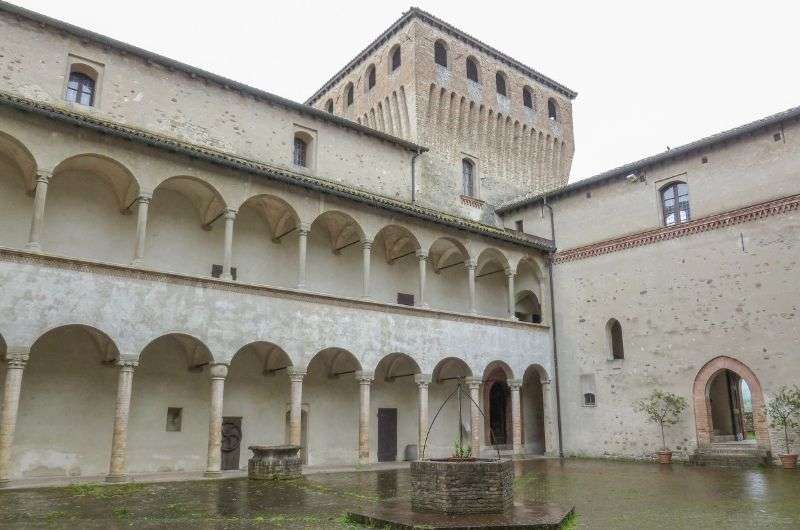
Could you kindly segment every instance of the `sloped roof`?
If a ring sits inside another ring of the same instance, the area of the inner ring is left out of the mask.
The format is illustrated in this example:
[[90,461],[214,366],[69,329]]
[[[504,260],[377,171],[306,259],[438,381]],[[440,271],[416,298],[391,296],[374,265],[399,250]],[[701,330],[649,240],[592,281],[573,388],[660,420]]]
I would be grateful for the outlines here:
[[419,19],[447,33],[503,63],[521,72],[527,76],[571,99],[577,97],[577,92],[572,90],[477,39],[457,28],[423,10],[416,7],[412,7],[407,11],[402,16],[332,77],[305,102],[310,105],[316,101],[371,55],[376,50],[414,18]]
[[701,150],[705,150],[727,141],[735,140],[763,129],[790,120],[800,118],[800,105],[743,125],[702,138],[686,144],[618,167],[591,177],[574,182],[562,187],[548,192],[526,195],[513,199],[502,204],[496,209],[497,213],[501,214],[524,207],[537,202],[545,198],[551,198],[570,193],[591,186],[618,178],[622,178],[657,164],[673,160]]
[[250,95],[276,105],[308,115],[320,120],[330,122],[342,127],[355,130],[363,134],[384,140],[415,152],[424,152],[429,149],[414,143],[362,125],[339,116],[279,96],[169,58],[91,31],[0,0],[0,10],[59,30],[79,38],[91,41],[141,58],[147,61],[189,74]]

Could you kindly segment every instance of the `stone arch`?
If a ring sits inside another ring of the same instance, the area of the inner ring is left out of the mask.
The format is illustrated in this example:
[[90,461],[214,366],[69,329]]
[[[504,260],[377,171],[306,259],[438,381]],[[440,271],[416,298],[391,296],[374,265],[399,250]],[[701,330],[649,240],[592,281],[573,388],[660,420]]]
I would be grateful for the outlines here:
[[[548,287],[546,283],[546,276],[541,264],[534,256],[525,255],[516,265],[515,286],[515,303],[525,302],[524,298],[527,290],[535,296],[535,303],[532,303],[530,309],[535,309],[538,303],[539,314],[538,323],[545,323],[548,321],[547,306],[547,301]],[[519,309],[526,309],[522,307]]]
[[475,280],[477,310],[479,314],[500,317],[508,317],[509,308],[508,299],[508,287],[506,273],[511,271],[508,257],[499,249],[492,247],[488,247],[480,252],[476,261]]
[[210,276],[214,264],[222,265],[224,246],[224,235],[226,202],[218,190],[208,182],[197,177],[180,175],[165,179],[156,186],[149,209],[147,236],[144,264],[150,267],[195,275]]
[[506,362],[499,360],[493,360],[487,364],[484,370],[483,375],[483,381],[487,381],[494,374],[498,372],[502,372],[507,380],[511,380],[515,379],[513,370]]
[[518,320],[526,322],[538,323],[542,323],[542,315],[541,302],[532,290],[526,289],[524,290],[518,290],[515,294],[515,316]]
[[754,425],[757,443],[763,447],[769,449],[770,443],[764,396],[760,382],[752,370],[742,362],[727,356],[719,356],[706,363],[697,373],[693,386],[693,397],[698,447],[710,446],[713,429],[711,408],[709,398],[710,384],[716,375],[725,370],[733,372],[746,382],[751,392]]
[[412,376],[421,373],[421,368],[415,359],[410,355],[400,352],[393,352],[382,357],[376,365],[374,370],[376,378],[380,377],[387,382],[392,382],[398,379]]
[[259,194],[249,198],[239,207],[235,222],[232,252],[234,260],[233,264],[237,269],[237,279],[254,283],[267,283],[286,287],[293,286],[297,278],[297,262],[298,264],[300,217],[294,207],[281,197],[269,194]]
[[522,379],[521,396],[522,442],[526,453],[533,454],[543,454],[551,450],[556,445],[551,432],[555,414],[550,408],[551,399],[548,395],[550,380],[546,370],[540,364],[531,364],[526,369]]
[[398,224],[388,224],[379,229],[374,239],[371,252],[371,288],[370,296],[376,300],[388,303],[412,303],[417,306],[418,300],[401,295],[417,296],[419,282],[419,275],[418,256],[421,246],[417,236],[406,227]]
[[503,446],[511,444],[512,428],[511,393],[509,384],[514,378],[513,370],[503,361],[496,360],[489,363],[483,373],[483,392],[482,407],[484,411],[484,443],[491,445],[498,445]]
[[139,360],[141,363],[145,354],[151,355],[161,346],[170,351],[178,351],[182,356],[182,360],[186,363],[186,368],[190,371],[201,371],[205,367],[216,362],[214,356],[204,342],[189,333],[179,332],[172,332],[163,334],[148,342],[139,354]]
[[90,325],[76,323],[52,327],[40,335],[32,344],[22,383],[16,432],[11,460],[11,477],[97,475],[107,472],[115,410],[118,376],[116,362],[120,356],[117,344],[105,331]]
[[263,341],[254,341],[243,346],[231,357],[230,362],[231,366],[240,357],[251,355],[258,359],[258,363],[261,368],[260,373],[265,376],[273,376],[279,373],[285,373],[286,370],[294,366],[290,355],[281,347],[271,342]]
[[94,153],[85,153],[72,156],[59,163],[53,170],[53,182],[57,181],[60,175],[67,172],[88,173],[95,174],[104,180],[113,190],[120,211],[125,212],[135,199],[139,196],[140,186],[138,180],[130,170],[122,163],[110,157]]
[[359,296],[362,290],[362,272],[363,264],[361,243],[367,240],[362,225],[349,214],[339,210],[328,210],[317,216],[311,224],[308,241],[307,280],[308,288],[311,290],[345,296]]
[[440,360],[435,366],[432,372],[432,382],[439,383],[451,379],[458,379],[473,376],[473,372],[468,363],[463,359],[456,357],[447,357]]
[[5,162],[11,165],[14,169],[18,170],[19,176],[22,180],[22,184],[29,193],[32,192],[35,187],[38,165],[35,158],[28,148],[20,141],[9,134],[0,131],[0,163]]
[[313,366],[314,369],[322,369],[324,374],[329,378],[333,378],[355,373],[362,370],[362,366],[360,361],[357,356],[347,349],[336,347],[331,347],[321,350],[308,359],[305,365],[306,371],[311,371]]

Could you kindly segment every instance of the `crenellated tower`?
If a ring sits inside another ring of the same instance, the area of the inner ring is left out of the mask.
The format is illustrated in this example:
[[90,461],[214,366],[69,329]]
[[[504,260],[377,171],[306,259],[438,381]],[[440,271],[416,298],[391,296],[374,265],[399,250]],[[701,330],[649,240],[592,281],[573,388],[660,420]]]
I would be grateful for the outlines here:
[[493,206],[518,196],[551,190],[567,184],[574,151],[572,104],[575,92],[422,10],[412,8],[308,99],[307,103],[373,128],[413,141],[431,149],[419,157],[416,168],[415,199],[420,204],[491,224],[495,223]]

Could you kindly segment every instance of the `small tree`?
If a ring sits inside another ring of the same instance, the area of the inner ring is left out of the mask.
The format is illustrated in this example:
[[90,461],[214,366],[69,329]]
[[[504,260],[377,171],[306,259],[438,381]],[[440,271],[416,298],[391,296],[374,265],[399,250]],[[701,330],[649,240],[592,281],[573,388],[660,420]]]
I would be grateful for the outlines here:
[[655,423],[659,425],[661,432],[663,450],[667,450],[665,439],[664,426],[677,424],[681,413],[687,408],[687,402],[685,398],[678,396],[674,394],[656,389],[646,398],[636,403],[636,409],[641,412],[646,416],[648,422]]
[[792,388],[785,386],[779,387],[777,394],[767,403],[767,412],[771,419],[771,425],[773,428],[782,427],[784,431],[786,454],[790,454],[790,450],[789,429],[797,427],[800,423],[798,421],[798,416],[800,416],[800,388],[796,385]]

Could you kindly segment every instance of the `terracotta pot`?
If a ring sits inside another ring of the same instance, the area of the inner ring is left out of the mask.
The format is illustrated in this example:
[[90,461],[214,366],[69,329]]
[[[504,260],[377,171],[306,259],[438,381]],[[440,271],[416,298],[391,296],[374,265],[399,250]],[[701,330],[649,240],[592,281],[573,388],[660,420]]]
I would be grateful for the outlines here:
[[779,455],[782,465],[784,469],[794,469],[797,467],[798,455],[796,454],[783,454]]
[[671,464],[672,458],[672,452],[668,450],[662,450],[657,452],[658,458],[658,462],[661,464]]

